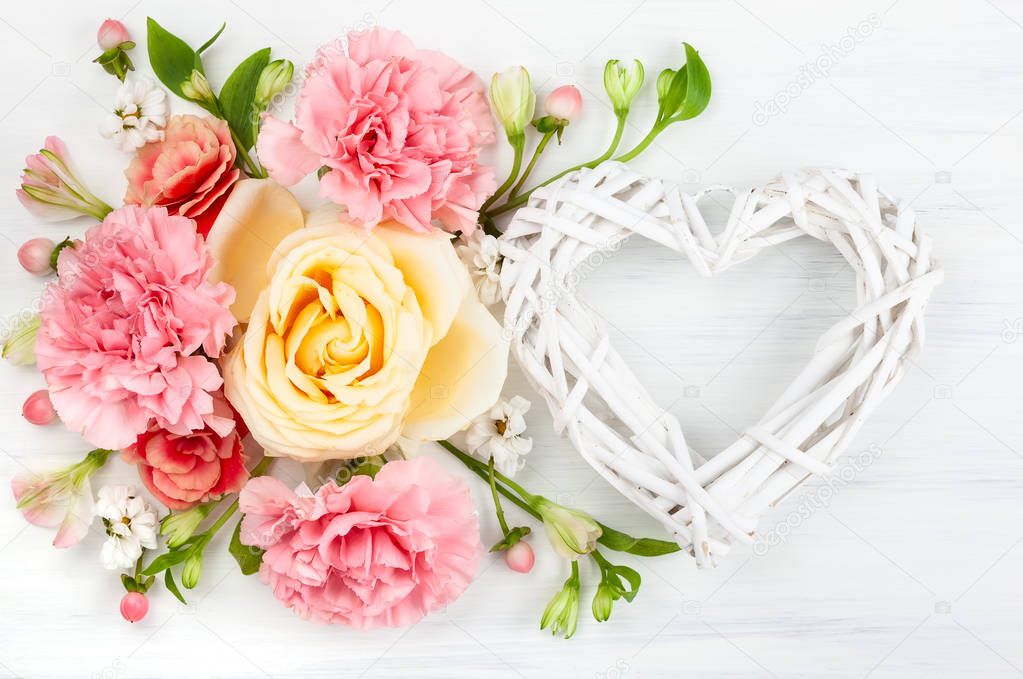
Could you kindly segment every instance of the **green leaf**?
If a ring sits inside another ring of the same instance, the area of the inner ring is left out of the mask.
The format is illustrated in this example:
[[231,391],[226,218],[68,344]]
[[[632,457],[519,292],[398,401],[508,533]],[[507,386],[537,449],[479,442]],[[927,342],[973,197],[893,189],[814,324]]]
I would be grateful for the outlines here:
[[128,592],[135,592],[139,591],[139,586],[133,577],[126,574],[121,574],[121,580],[123,585]]
[[143,574],[148,576],[156,574],[182,562],[188,557],[190,549],[179,549],[166,552],[159,556],[143,570]]
[[265,48],[255,52],[238,65],[225,82],[220,94],[221,106],[225,119],[246,150],[254,146],[259,112],[254,110],[253,104],[257,87],[261,73],[270,61],[270,48]]
[[156,75],[165,86],[180,97],[185,98],[181,90],[181,84],[189,79],[192,70],[197,68],[201,71],[201,60],[197,53],[183,40],[166,30],[151,18],[147,18],[147,29],[148,51],[151,65]]
[[639,573],[632,568],[622,565],[615,565],[612,570],[615,575],[625,579],[629,583],[630,589],[622,592],[621,594],[626,601],[632,602],[639,590],[641,583],[641,577]]
[[599,523],[602,529],[602,534],[598,540],[599,543],[610,549],[640,556],[658,556],[680,551],[679,545],[674,542],[649,538],[636,538]]
[[[208,40],[196,50],[196,54],[200,55],[214,43],[220,36],[226,28],[226,22],[224,22],[218,31]],[[197,60],[197,64],[196,68],[199,68],[201,72],[201,61]]]
[[238,563],[241,571],[244,575],[250,575],[255,573],[259,570],[265,550],[252,546],[248,546],[241,543],[240,536],[241,521],[239,521],[233,533],[229,547],[229,551]]
[[689,43],[684,43],[686,55],[686,68],[688,82],[685,91],[685,97],[676,117],[681,120],[686,120],[694,118],[704,111],[708,106],[711,96],[711,78],[706,66],[695,49]]
[[165,572],[164,582],[167,589],[172,594],[183,604],[187,605],[187,603],[180,591],[173,577],[171,570],[167,569]]

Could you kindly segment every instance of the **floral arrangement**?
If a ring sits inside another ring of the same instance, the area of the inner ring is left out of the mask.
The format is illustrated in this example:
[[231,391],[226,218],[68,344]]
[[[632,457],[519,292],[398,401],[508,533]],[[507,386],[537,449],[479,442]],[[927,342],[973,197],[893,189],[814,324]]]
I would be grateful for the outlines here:
[[[19,264],[31,274],[57,277],[45,286],[37,311],[13,324],[2,346],[5,359],[40,371],[47,387],[26,397],[22,415],[35,426],[59,421],[95,448],[80,461],[57,471],[19,475],[10,484],[26,521],[56,530],[53,546],[71,548],[94,528],[104,533],[100,562],[124,582],[121,616],[132,622],[145,618],[156,577],[180,601],[200,583],[205,551],[222,532],[243,574],[257,574],[281,603],[306,619],[361,628],[407,625],[453,601],[469,587],[490,543],[512,571],[527,574],[534,564],[532,528],[509,525],[502,503],[512,503],[534,521],[571,574],[543,612],[540,627],[569,638],[576,632],[584,570],[600,578],[591,609],[597,622],[609,619],[615,601],[631,601],[642,584],[636,570],[609,560],[613,551],[653,557],[680,549],[674,541],[633,537],[525,489],[515,478],[533,448],[523,419],[531,404],[521,396],[503,397],[509,341],[488,307],[501,303],[498,222],[540,187],[578,168],[636,157],[668,126],[700,115],[710,100],[710,77],[696,50],[684,44],[684,64],[661,71],[656,80],[658,113],[649,133],[628,151],[620,151],[631,106],[645,81],[643,64],[608,61],[603,80],[616,121],[610,144],[597,156],[527,188],[538,160],[583,112],[582,96],[572,84],[556,88],[535,118],[536,96],[527,70],[516,66],[493,76],[488,87],[479,76],[443,53],[418,48],[402,33],[375,27],[326,44],[297,78],[293,64],[261,48],[239,64],[217,90],[205,75],[204,62],[225,28],[196,49],[149,18],[146,44],[155,79],[134,72],[131,37],[123,23],[107,19],[98,30],[99,64],[122,82],[98,130],[125,159],[126,192],[114,208],[83,183],[64,142],[54,136],[26,160],[18,198],[40,220],[92,219],[81,237],[29,239],[18,251]],[[430,457],[450,454],[488,486],[502,534],[482,537],[469,487]],[[513,149],[512,167],[500,185],[480,154],[501,132]],[[106,485],[93,494],[91,479],[116,458],[138,470],[138,486]],[[323,204],[305,210],[286,187],[317,180]],[[294,482],[277,460],[301,462],[306,482]],[[285,98],[297,91],[293,121],[274,114]],[[170,92],[191,112],[172,114]]]

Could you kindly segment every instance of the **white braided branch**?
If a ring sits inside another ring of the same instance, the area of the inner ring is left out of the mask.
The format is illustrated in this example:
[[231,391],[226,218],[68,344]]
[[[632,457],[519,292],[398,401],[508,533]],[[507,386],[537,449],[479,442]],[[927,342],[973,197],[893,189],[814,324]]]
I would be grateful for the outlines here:
[[[923,310],[942,274],[931,262],[931,242],[918,229],[913,211],[900,208],[878,189],[871,175],[824,169],[786,173],[765,186],[740,192],[718,186],[694,195],[682,194],[676,186],[642,176],[621,163],[608,162],[594,169],[573,173],[535,192],[515,216],[501,240],[501,287],[506,306],[504,321],[517,361],[549,406],[557,431],[566,433],[581,455],[614,487],[664,525],[700,565],[714,564],[733,542],[752,543],[758,517],[812,474],[826,474],[863,422],[900,379],[906,358],[919,350],[924,337]],[[856,272],[857,310],[824,333],[810,362],[762,419],[726,449],[707,460],[688,447],[678,419],[657,406],[609,341],[607,333],[573,291],[579,268],[592,256],[617,249],[623,239],[638,234],[684,255],[703,276],[712,276],[757,254],[762,249],[806,234],[833,244]],[[700,211],[699,200],[718,189],[734,194],[734,202],[723,231],[712,233]]]

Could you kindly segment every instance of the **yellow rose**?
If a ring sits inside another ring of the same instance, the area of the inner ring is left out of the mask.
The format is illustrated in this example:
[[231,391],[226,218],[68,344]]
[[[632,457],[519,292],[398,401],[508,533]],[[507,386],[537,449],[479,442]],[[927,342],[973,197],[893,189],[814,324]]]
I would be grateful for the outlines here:
[[415,233],[397,224],[381,224],[370,231],[341,221],[338,208],[323,208],[305,217],[291,193],[268,180],[244,180],[237,185],[209,233],[208,244],[218,263],[213,276],[233,283],[238,293],[233,313],[248,326],[222,363],[226,395],[267,453],[308,462],[380,453],[402,436],[414,441],[447,438],[497,401],[506,375],[508,345],[497,322],[478,300],[469,277],[445,232]]

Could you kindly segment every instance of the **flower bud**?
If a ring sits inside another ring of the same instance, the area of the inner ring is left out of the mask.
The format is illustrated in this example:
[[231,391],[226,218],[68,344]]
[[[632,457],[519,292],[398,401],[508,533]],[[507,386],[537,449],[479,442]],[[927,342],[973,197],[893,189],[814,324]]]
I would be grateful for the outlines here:
[[535,562],[535,555],[532,549],[528,543],[523,541],[518,541],[504,552],[504,558],[507,565],[511,570],[521,573],[527,573],[531,571]]
[[108,18],[101,25],[98,30],[97,37],[97,42],[100,48],[105,51],[110,50],[117,47],[123,43],[130,41],[130,36],[127,29],[123,23],[117,20]]
[[604,77],[604,87],[612,103],[616,115],[621,116],[629,110],[632,100],[638,92],[644,82],[644,69],[642,63],[638,60],[634,60],[632,69],[628,69],[620,64],[619,60],[609,60],[605,66]]
[[202,571],[202,564],[203,554],[201,549],[193,549],[185,560],[181,575],[182,583],[185,588],[190,589],[194,588],[198,583],[200,579]]
[[591,607],[594,618],[599,622],[604,622],[610,618],[615,597],[611,587],[606,582],[601,582],[592,601]]
[[50,259],[56,245],[51,239],[39,237],[26,241],[19,249],[17,254],[20,265],[27,271],[35,275],[45,275],[51,272]]
[[25,160],[26,166],[21,177],[21,187],[16,193],[23,206],[36,216],[49,221],[59,221],[75,218],[85,214],[102,221],[112,208],[94,195],[87,188],[75,175],[66,145],[59,137],[49,136],[39,153],[27,156]]
[[201,104],[210,104],[215,102],[215,97],[208,81],[205,75],[196,69],[193,69],[190,76],[189,80],[182,82],[180,86],[184,97]]
[[186,542],[194,533],[197,528],[208,515],[213,508],[212,504],[207,503],[198,505],[187,510],[172,512],[161,521],[161,534],[167,538],[168,548],[177,548]]
[[531,121],[535,107],[535,94],[532,88],[530,76],[524,67],[519,66],[510,68],[493,76],[490,88],[490,94],[495,115],[503,127],[509,139],[523,136],[526,125]]
[[572,574],[566,581],[562,589],[550,600],[541,618],[541,629],[549,629],[553,635],[561,634],[567,639],[575,633],[578,620],[579,596],[579,584],[578,571],[574,563]]
[[288,60],[280,59],[269,63],[262,71],[257,84],[255,96],[255,106],[260,110],[264,110],[276,96],[282,92],[292,80],[294,69],[294,64]]
[[545,109],[548,115],[559,120],[563,124],[567,124],[575,120],[582,111],[582,100],[580,92],[575,86],[565,85],[557,88],[548,95],[545,101]]
[[559,505],[543,497],[538,497],[533,508],[539,512],[544,523],[548,539],[556,552],[566,559],[573,560],[592,551],[596,546],[596,542],[602,533],[602,529],[596,521],[586,513]]
[[41,426],[49,424],[56,419],[56,412],[53,407],[47,390],[43,389],[32,393],[25,401],[23,405],[22,412],[25,419],[32,424]]
[[659,103],[663,102],[668,93],[671,82],[675,75],[676,71],[667,67],[659,73],[656,83],[657,96]]
[[120,603],[120,612],[123,618],[132,623],[142,620],[148,612],[149,604],[145,595],[136,591],[125,593]]
[[3,345],[2,356],[13,364],[22,366],[33,365],[35,361],[34,346],[40,323],[39,316],[35,314],[16,329]]

